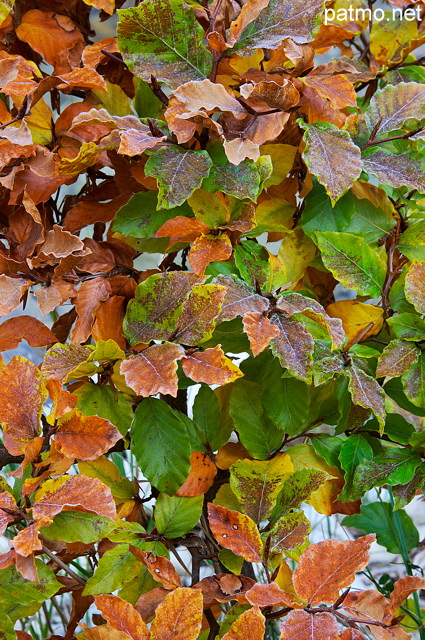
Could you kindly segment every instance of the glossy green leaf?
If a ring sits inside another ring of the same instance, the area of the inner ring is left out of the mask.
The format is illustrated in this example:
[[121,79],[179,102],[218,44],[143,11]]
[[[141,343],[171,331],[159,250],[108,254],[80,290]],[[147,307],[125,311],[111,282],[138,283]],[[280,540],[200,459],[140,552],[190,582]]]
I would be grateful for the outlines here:
[[41,528],[41,532],[47,539],[57,541],[63,541],[68,543],[81,542],[88,544],[98,541],[106,537],[115,526],[110,519],[90,513],[71,511],[65,511],[55,516],[53,523],[48,527]]
[[163,535],[167,538],[172,539],[182,536],[192,530],[199,520],[201,516],[204,499],[203,495],[196,497],[190,497],[170,496],[162,492],[157,499],[155,509],[155,522],[158,533]]
[[373,452],[372,448],[367,440],[361,433],[355,434],[349,436],[342,446],[339,455],[339,459],[342,467],[345,473],[344,477],[345,483],[343,490],[339,495],[337,499],[344,501],[351,501],[351,490],[354,473],[359,464],[365,460],[373,460]]
[[130,581],[137,575],[140,570],[141,564],[129,550],[129,544],[119,544],[113,548],[106,551],[100,559],[97,567],[93,576],[89,578],[84,588],[83,595],[93,595],[111,593],[117,589],[121,588],[125,583]]
[[133,410],[129,403],[118,390],[113,391],[110,386],[102,385],[97,385],[90,382],[86,382],[74,392],[78,399],[76,407],[86,416],[98,416],[108,420],[124,435],[128,432],[133,418]]
[[118,210],[113,222],[113,230],[118,232],[125,236],[129,236],[137,238],[152,238],[160,227],[167,221],[177,216],[190,216],[191,212],[190,208],[185,204],[179,207],[165,210],[158,210],[158,196],[157,192],[151,191],[140,191],[132,196],[128,202]]

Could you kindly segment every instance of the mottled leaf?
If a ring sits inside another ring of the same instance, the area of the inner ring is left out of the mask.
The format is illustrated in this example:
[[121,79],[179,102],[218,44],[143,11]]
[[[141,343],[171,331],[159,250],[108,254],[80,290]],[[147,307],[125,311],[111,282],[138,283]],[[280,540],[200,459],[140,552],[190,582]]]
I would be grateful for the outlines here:
[[55,448],[66,457],[76,458],[80,460],[93,460],[108,452],[122,436],[116,427],[106,419],[96,416],[86,417],[79,409],[75,409],[71,412],[66,414],[58,420],[58,428],[55,433]]
[[224,287],[216,284],[192,285],[191,295],[183,304],[181,315],[178,322],[178,327],[174,335],[174,339],[185,345],[195,345],[208,340],[211,336],[216,324],[216,320],[220,313],[225,295],[225,291]]
[[311,382],[313,362],[312,357],[314,346],[314,341],[312,336],[300,322],[286,318],[282,315],[274,314],[271,319],[272,324],[276,325],[281,333],[271,341],[272,352],[278,357],[282,367],[286,367],[293,376],[302,381]]
[[393,340],[390,344],[385,347],[378,360],[378,364],[376,372],[377,377],[385,376],[394,377],[400,376],[412,366],[418,359],[420,355],[420,351],[414,344],[401,340]]
[[224,353],[219,344],[214,348],[207,349],[204,351],[197,351],[184,358],[182,362],[182,367],[185,374],[190,378],[196,382],[200,382],[212,385],[213,384],[223,385],[233,381],[242,376],[242,372]]
[[263,640],[265,629],[265,619],[258,607],[254,607],[246,611],[245,611],[232,623],[228,632],[223,635],[222,640],[244,640],[247,636],[252,640]]
[[166,342],[159,345],[157,344],[151,346],[144,350],[138,355],[129,358],[122,362],[120,367],[120,371],[124,376],[127,385],[139,395],[146,397],[158,394],[158,393],[169,394],[176,398],[178,388],[177,363],[184,355],[184,351],[181,346]]
[[382,90],[376,92],[372,97],[368,108],[365,113],[365,118],[370,130],[374,132],[375,138],[385,133],[399,129],[408,121],[415,120],[421,120],[425,115],[425,90],[424,85],[416,82],[402,82],[395,85],[390,84],[385,86]]
[[262,542],[257,528],[253,520],[247,516],[236,511],[232,511],[223,507],[209,503],[208,506],[208,515],[210,527],[214,536],[221,546],[229,549],[249,562],[260,562],[262,553]]
[[378,487],[387,484],[405,484],[410,480],[421,463],[419,454],[409,449],[391,448],[380,454],[371,460],[366,460],[356,467],[353,479],[353,486],[351,494],[353,499],[360,497],[367,491],[373,487]]
[[367,409],[371,409],[377,418],[380,426],[380,430],[384,430],[385,416],[385,393],[375,379],[365,373],[360,367],[353,364],[352,366],[346,368],[345,372],[349,380],[349,390],[354,404],[359,405]]
[[271,530],[270,535],[270,549],[272,552],[277,551],[282,553],[287,550],[291,550],[304,544],[308,538],[311,529],[310,524],[304,513],[301,511],[287,514],[278,520]]
[[364,158],[363,165],[365,171],[376,176],[382,184],[390,185],[395,188],[405,186],[411,189],[425,192],[425,178],[420,161],[415,159],[409,152],[398,154],[391,153],[380,149]]
[[406,297],[413,305],[420,314],[425,314],[425,262],[413,261],[408,270],[406,275],[405,286]]
[[334,616],[328,613],[321,613],[313,615],[305,611],[300,610],[296,610],[290,612],[284,620],[281,630],[280,640],[291,640],[296,637],[299,640],[338,640],[339,636],[339,630]]

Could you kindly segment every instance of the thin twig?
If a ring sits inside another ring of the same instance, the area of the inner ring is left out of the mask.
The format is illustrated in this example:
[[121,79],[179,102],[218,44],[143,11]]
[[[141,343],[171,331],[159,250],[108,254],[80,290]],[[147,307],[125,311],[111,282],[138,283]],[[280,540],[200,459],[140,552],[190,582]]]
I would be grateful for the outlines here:
[[77,582],[85,587],[86,581],[77,574],[65,563],[61,560],[43,544],[42,550],[50,559],[62,569],[71,577],[77,581]]

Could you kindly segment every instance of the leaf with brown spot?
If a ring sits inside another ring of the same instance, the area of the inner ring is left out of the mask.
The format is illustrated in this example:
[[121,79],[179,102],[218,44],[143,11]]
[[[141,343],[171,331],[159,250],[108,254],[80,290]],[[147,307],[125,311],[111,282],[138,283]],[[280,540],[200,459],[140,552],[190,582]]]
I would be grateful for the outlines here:
[[417,311],[421,314],[425,314],[425,262],[419,262],[414,260],[409,267],[406,275],[405,288],[406,297],[414,306]]
[[414,364],[416,363],[420,355],[420,351],[415,344],[407,341],[399,340],[394,340],[384,348],[378,359],[378,364],[376,372],[376,377],[388,376],[391,377],[396,377],[400,376]]
[[257,583],[244,595],[250,604],[260,607],[274,606],[285,607],[293,607],[298,605],[293,595],[282,590],[275,582],[270,582],[272,583],[266,584]]
[[217,323],[232,319],[238,316],[244,316],[248,313],[252,312],[261,313],[265,311],[269,308],[269,303],[268,299],[256,293],[254,289],[235,276],[223,276],[219,275],[214,279],[214,283],[225,286],[226,290],[220,315],[217,320]]
[[129,358],[123,361],[120,366],[120,371],[124,376],[127,385],[139,395],[146,397],[160,393],[170,395],[176,398],[178,389],[177,363],[184,355],[184,349],[179,345],[166,342],[159,345],[155,344],[145,349],[138,355]]
[[376,380],[364,372],[362,368],[354,364],[344,370],[349,379],[349,390],[354,404],[359,405],[367,409],[371,409],[377,418],[380,428],[380,432],[383,433],[386,415],[385,406],[385,394],[383,390]]
[[225,293],[225,287],[215,284],[193,285],[189,298],[183,304],[181,315],[179,319],[177,331],[176,331],[173,339],[185,345],[195,345],[203,342],[210,338],[216,325],[216,319],[220,314]]
[[229,549],[249,562],[261,562],[263,546],[262,541],[254,521],[247,516],[236,511],[232,511],[224,507],[208,503],[208,515],[210,527],[214,536],[221,546]]
[[383,620],[391,620],[397,610],[409,596],[417,590],[425,588],[425,581],[423,578],[411,576],[406,576],[399,579],[394,583],[394,587],[391,593],[389,602],[384,611]]
[[169,589],[174,589],[181,586],[181,580],[172,563],[167,558],[145,551],[134,546],[130,546],[130,550],[135,556],[139,560],[145,565],[152,576],[156,581],[161,582],[164,588]]
[[246,638],[250,638],[250,640],[263,640],[265,631],[265,618],[258,607],[254,607],[244,612],[231,624],[229,631],[222,637],[222,640],[246,640]]
[[198,351],[182,359],[182,367],[185,374],[190,378],[196,382],[202,382],[210,385],[214,384],[223,385],[232,382],[243,375],[239,368],[234,364],[232,360],[225,355],[219,344],[216,347],[207,349],[204,352]]
[[251,350],[254,356],[256,356],[267,348],[271,340],[279,335],[279,328],[275,325],[271,323],[268,317],[258,312],[249,312],[243,316],[243,322],[244,330],[248,337],[249,338]]
[[74,409],[69,413],[58,419],[58,428],[55,434],[55,444],[58,451],[67,457],[76,458],[79,460],[94,460],[107,453],[122,436],[115,426],[107,420],[96,416],[85,416],[80,410]]
[[233,249],[231,241],[227,233],[217,236],[202,233],[194,242],[189,252],[188,259],[193,271],[199,276],[203,275],[206,267],[212,262],[217,261],[226,261],[231,257]]
[[146,625],[139,614],[130,603],[116,596],[110,595],[96,595],[95,602],[97,607],[107,621],[108,625],[113,628],[123,632],[135,640],[149,640],[150,633]]
[[100,305],[100,303],[108,298],[111,292],[111,287],[107,280],[103,278],[95,278],[82,283],[78,291],[75,301],[75,305],[78,317],[75,326],[72,331],[71,338],[73,342],[80,343],[85,342],[90,335],[96,311]]
[[217,473],[217,468],[207,453],[197,451],[193,451],[190,460],[190,469],[189,474],[185,482],[176,493],[176,495],[186,497],[194,497],[205,494],[212,485]]
[[284,620],[281,630],[280,640],[294,640],[295,637],[298,640],[338,640],[339,636],[339,630],[334,616],[329,613],[312,614],[302,610],[298,610],[290,612]]
[[[298,596],[313,606],[323,603],[333,603],[338,599],[340,590],[350,585],[354,579],[355,573],[362,570],[367,564],[369,560],[369,549],[371,544],[376,538],[375,534],[370,534],[351,541],[326,540],[312,545],[305,550],[293,575],[293,583]],[[326,562],[321,561],[326,557]]]
[[4,441],[5,446],[12,455],[18,455],[23,454],[28,443],[40,433],[40,421],[43,405],[47,397],[45,386],[42,375],[37,366],[21,356],[15,356],[6,367],[0,371],[0,383],[2,390],[2,395],[0,407],[0,421],[3,425]]
[[91,478],[81,475],[64,475],[58,478],[46,480],[35,495],[35,499],[32,509],[34,520],[53,520],[54,516],[61,512],[70,510],[75,511],[83,510],[115,520],[116,516],[116,509],[110,488],[96,478]]
[[304,513],[301,511],[299,512],[293,512],[286,515],[279,519],[272,529],[270,535],[270,550],[283,552],[300,546],[306,542],[311,530],[310,524]]
[[40,347],[53,344],[57,342],[57,338],[47,326],[39,320],[31,316],[25,315],[11,318],[3,322],[0,326],[0,351],[10,350],[17,348],[20,343],[23,339],[27,341],[30,346],[35,347]]
[[20,278],[13,278],[3,274],[0,274],[0,316],[8,315],[10,313],[19,305],[22,297],[25,292],[31,285],[31,281]]
[[271,341],[272,352],[278,357],[282,367],[286,367],[291,374],[295,377],[306,382],[310,382],[312,377],[313,361],[312,356],[314,348],[314,341],[312,336],[300,322],[286,318],[282,315],[274,314],[271,318],[271,323],[279,328],[279,335]]
[[203,602],[201,590],[196,589],[179,587],[170,593],[158,607],[156,611],[156,615],[150,629],[151,633],[151,640],[196,640],[201,629],[203,612]]
[[73,370],[86,361],[92,352],[91,347],[71,343],[66,345],[58,343],[48,350],[44,358],[41,368],[43,375],[47,378],[52,378],[63,382],[67,382],[67,377]]

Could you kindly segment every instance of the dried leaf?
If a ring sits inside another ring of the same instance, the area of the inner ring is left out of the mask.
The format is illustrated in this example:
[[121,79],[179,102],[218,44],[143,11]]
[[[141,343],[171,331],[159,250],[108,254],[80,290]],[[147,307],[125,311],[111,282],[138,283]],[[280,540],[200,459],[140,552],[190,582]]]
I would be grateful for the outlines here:
[[262,607],[272,606],[287,607],[292,607],[297,604],[293,594],[284,591],[274,582],[267,584],[263,584],[257,583],[247,592],[245,596],[249,603],[255,606]]
[[94,279],[83,282],[78,291],[75,305],[78,317],[75,325],[72,331],[71,338],[73,342],[78,343],[85,342],[90,335],[94,319],[95,312],[99,307],[101,302],[106,300],[109,296],[111,292],[111,288],[109,282],[103,278],[94,278]]
[[201,628],[203,611],[202,593],[197,589],[180,587],[171,592],[157,608],[155,618],[151,626],[151,640],[196,640]]
[[31,281],[20,278],[13,278],[3,274],[0,274],[0,315],[2,316],[7,315],[13,311],[20,303],[22,297],[25,292],[31,285]]
[[182,367],[185,374],[190,378],[196,382],[202,382],[210,385],[214,384],[223,385],[234,381],[243,375],[239,368],[233,362],[230,358],[226,357],[220,345],[213,347],[202,352],[198,351],[182,359]]
[[243,324],[244,330],[248,337],[249,338],[251,350],[254,356],[256,356],[267,348],[271,340],[280,334],[279,328],[275,325],[271,323],[268,317],[258,312],[249,312],[244,315],[243,320]]
[[296,637],[299,640],[338,640],[339,636],[339,630],[336,622],[334,616],[328,613],[320,613],[314,615],[305,611],[291,611],[284,620],[281,630],[280,640],[291,640]]
[[271,347],[274,354],[278,357],[282,367],[286,367],[292,375],[301,380],[308,382],[311,380],[312,372],[312,357],[314,345],[314,341],[311,335],[300,322],[288,319],[282,315],[274,314],[271,318],[271,323],[277,326],[280,332],[278,336],[271,341]]
[[192,586],[201,590],[204,598],[204,607],[208,607],[217,602],[223,603],[235,600],[246,603],[245,593],[251,589],[255,583],[253,579],[241,575],[221,574],[217,574],[205,578]]
[[107,453],[122,436],[113,424],[107,420],[96,416],[86,416],[80,411],[76,409],[58,419],[58,428],[55,434],[55,441],[56,449],[65,456],[82,460],[94,460]]
[[[4,491],[0,493],[0,532],[2,536],[9,523],[14,521],[14,516],[9,512],[18,511],[18,507],[14,498],[8,491]],[[6,511],[3,510],[3,507],[8,510]]]
[[244,640],[248,637],[252,640],[262,640],[265,632],[265,619],[258,607],[254,607],[244,612],[231,624],[229,631],[222,637],[222,640]]
[[238,165],[246,159],[248,158],[255,161],[260,157],[260,152],[259,145],[269,139],[271,139],[275,136],[270,135],[265,138],[267,139],[257,142],[253,142],[247,138],[236,138],[230,141],[226,140],[223,143],[227,158],[232,165]]
[[414,306],[417,311],[421,314],[425,313],[425,262],[419,262],[415,260],[409,267],[406,276],[405,287],[406,297]]
[[217,473],[217,468],[208,454],[203,452],[193,451],[190,460],[190,472],[185,482],[176,493],[176,495],[186,497],[195,497],[205,494],[212,485]]
[[15,349],[24,338],[31,347],[42,347],[56,342],[57,338],[48,327],[34,317],[26,315],[22,315],[5,321],[0,325],[0,351]]
[[247,116],[247,112],[244,107],[240,104],[232,94],[228,93],[223,85],[211,82],[210,80],[206,79],[202,81],[191,81],[180,86],[173,92],[173,96],[178,99],[180,103],[184,105],[185,109],[185,118],[196,114],[201,109],[210,113],[216,110],[232,113],[233,117],[237,119],[243,119]]
[[110,627],[123,632],[135,640],[150,640],[150,635],[149,630],[139,614],[130,603],[116,596],[110,595],[99,595],[95,597],[95,602],[97,607],[107,621]]
[[199,276],[203,275],[206,267],[213,261],[223,261],[227,260],[231,257],[233,248],[229,236],[225,233],[218,236],[202,233],[194,242],[188,257],[190,265],[194,273]]
[[223,507],[209,503],[208,506],[208,517],[212,533],[221,546],[231,550],[237,555],[241,556],[246,560],[252,562],[261,562],[262,550],[262,542],[257,528],[253,520],[247,516],[236,511],[232,511]]
[[394,584],[394,588],[390,595],[390,600],[384,611],[383,620],[391,620],[397,610],[409,596],[417,590],[425,588],[425,580],[422,578],[411,576],[407,576],[397,580]]
[[177,363],[184,355],[184,349],[178,345],[167,342],[166,343],[153,345],[144,350],[138,355],[125,360],[121,363],[120,371],[124,376],[127,385],[139,395],[146,397],[160,393],[165,394],[169,394],[176,398],[178,389]]
[[92,352],[92,348],[71,343],[67,345],[61,344],[57,344],[47,351],[41,367],[41,371],[46,378],[52,378],[63,382],[67,381],[67,376],[82,363],[86,362]]

